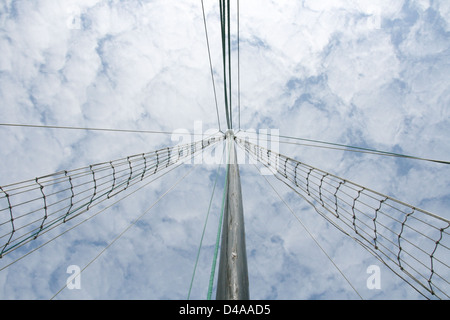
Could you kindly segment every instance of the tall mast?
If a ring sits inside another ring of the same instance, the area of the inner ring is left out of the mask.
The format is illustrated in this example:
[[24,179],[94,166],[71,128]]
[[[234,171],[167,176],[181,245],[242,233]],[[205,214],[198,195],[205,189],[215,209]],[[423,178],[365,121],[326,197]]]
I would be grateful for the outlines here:
[[227,130],[226,136],[228,155],[228,170],[224,211],[219,268],[216,299],[219,300],[249,300],[249,289],[248,272],[245,239],[245,233],[242,198],[240,178],[235,147],[234,134],[232,130]]

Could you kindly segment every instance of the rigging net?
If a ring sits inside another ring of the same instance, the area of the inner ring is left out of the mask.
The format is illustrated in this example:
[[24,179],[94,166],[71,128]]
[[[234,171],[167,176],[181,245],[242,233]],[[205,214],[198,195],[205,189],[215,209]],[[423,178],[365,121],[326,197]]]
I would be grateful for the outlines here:
[[139,154],[112,161],[95,164],[85,167],[68,171],[63,171],[29,180],[0,187],[0,258],[9,253],[29,243],[49,231],[63,224],[88,211],[94,207],[139,183],[147,178],[164,171],[172,165],[190,159],[192,155],[198,153],[222,140],[223,137],[211,136],[202,140],[187,144],[169,147],[146,153]]
[[450,298],[450,240],[449,233],[450,221],[446,219],[383,194],[369,189],[324,171],[237,137],[236,143],[245,150],[248,154],[271,170],[279,180],[283,182],[311,205],[318,214],[339,230],[356,241],[420,293],[426,297],[433,296],[446,299]]

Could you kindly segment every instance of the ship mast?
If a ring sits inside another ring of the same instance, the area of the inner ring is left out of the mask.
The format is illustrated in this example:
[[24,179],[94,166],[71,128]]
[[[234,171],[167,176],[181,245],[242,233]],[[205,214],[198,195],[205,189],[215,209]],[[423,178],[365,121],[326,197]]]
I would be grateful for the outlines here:
[[222,235],[216,298],[218,300],[249,300],[249,287],[245,237],[245,233],[241,187],[239,169],[235,147],[234,133],[231,129],[226,132],[226,138],[228,157],[228,173],[227,177],[223,224],[222,229]]

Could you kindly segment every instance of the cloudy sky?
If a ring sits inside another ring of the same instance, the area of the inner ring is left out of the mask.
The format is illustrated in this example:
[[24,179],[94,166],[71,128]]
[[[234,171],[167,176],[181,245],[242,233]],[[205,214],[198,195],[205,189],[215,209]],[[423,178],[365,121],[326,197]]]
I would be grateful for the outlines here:
[[[240,39],[241,130],[277,129],[283,135],[340,143],[445,160],[450,160],[450,3],[445,0],[366,0],[310,0],[296,1],[240,0]],[[218,128],[217,118],[200,0],[32,0],[1,0],[0,5],[0,123],[166,131],[184,129],[194,133],[195,122],[201,121],[203,131]],[[191,173],[138,223],[81,273],[81,289],[63,289],[57,299],[186,299],[218,165],[196,165]],[[244,163],[241,168],[251,299],[359,299],[358,295],[316,245],[253,165]],[[84,267],[179,178],[191,169],[192,165],[185,165],[18,262],[0,272],[0,299],[49,299],[66,285],[68,265]],[[31,128],[0,126],[0,186],[61,171],[150,151],[175,144],[170,135]],[[448,218],[450,171],[446,165],[284,144],[279,144],[281,153]],[[329,225],[302,201],[274,178],[268,177],[364,299],[415,299],[421,296],[350,239]],[[193,299],[206,299],[225,173],[222,165],[191,295]],[[222,130],[225,126],[218,1],[204,2]],[[233,102],[237,100],[237,71],[236,1],[232,1],[233,83]],[[381,269],[381,290],[369,290],[366,285],[369,265],[379,265]],[[0,261],[2,266],[15,259],[12,253]],[[233,104],[234,125],[238,123],[237,106]]]

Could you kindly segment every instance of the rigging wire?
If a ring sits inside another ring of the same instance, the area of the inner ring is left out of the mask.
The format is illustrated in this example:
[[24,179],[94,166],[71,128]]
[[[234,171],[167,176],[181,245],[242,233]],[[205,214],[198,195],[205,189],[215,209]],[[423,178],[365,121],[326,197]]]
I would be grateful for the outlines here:
[[206,216],[202,233],[195,263],[193,273],[191,280],[187,298],[188,301],[190,298],[191,292],[195,276],[199,258],[200,254],[207,225],[209,217],[213,199],[215,192],[216,187],[219,176],[220,168],[221,170],[221,165],[225,150],[225,145],[224,145],[222,153],[222,157],[217,170],[212,192]]
[[220,14],[221,29],[222,49],[222,58],[223,70],[224,92],[225,108],[227,124],[227,128],[231,130],[231,124],[230,119],[228,99],[227,84],[227,74],[226,51],[226,18],[225,20],[226,9],[224,0],[219,0]]
[[228,72],[229,80],[229,84],[228,82],[229,88],[229,104],[230,124],[230,129],[234,128],[233,127],[232,106],[232,76],[231,67],[232,69],[231,62],[231,31],[230,10],[230,0],[227,0],[227,20],[228,32],[227,36],[228,46],[228,62],[229,74]]
[[[261,175],[265,180],[271,187],[288,209],[291,213],[297,220],[305,230],[311,238],[321,250],[328,259],[342,276],[350,286],[353,290],[360,298],[362,300],[363,300],[362,296],[360,294],[345,275],[341,269],[340,269],[329,255],[325,250],[319,243],[306,226],[301,220],[294,212],[293,210],[282,197],[273,185],[267,178],[265,175]],[[255,163],[254,166],[257,168]]]
[[240,130],[241,126],[241,95],[240,74],[240,7],[239,0],[237,0],[237,50],[238,68],[237,66],[238,74],[238,131]]
[[233,129],[232,104],[232,63],[231,54],[232,50],[231,43],[231,25],[230,4],[230,0],[219,0],[220,14],[221,29],[222,45],[222,55],[223,73],[224,89],[225,107],[227,122],[227,129]]
[[222,132],[220,124],[219,114],[217,96],[215,83],[214,76],[212,61],[208,33],[206,18],[205,13],[204,4],[203,0],[201,0],[201,2],[203,18],[205,33],[208,52],[209,61],[213,90],[214,95],[217,118],[219,129]]
[[[342,144],[323,141],[311,139],[292,137],[283,135],[277,135],[276,137],[291,139],[308,142],[317,143],[318,144],[309,144],[293,142],[291,141],[277,140],[277,142],[282,143],[303,146],[320,148],[336,150],[354,152],[370,154],[388,156],[394,157],[405,158],[415,160],[425,161],[443,164],[449,165],[450,161],[432,159],[409,155],[385,151],[378,150],[370,148],[361,147]],[[255,140],[270,141],[270,139],[266,139],[259,137],[257,138],[249,136],[246,136],[245,139]],[[261,134],[269,136],[269,134],[265,133],[259,133]],[[246,131],[241,131],[251,134],[254,134]]]
[[[130,229],[139,221],[160,201],[169,193],[184,179],[195,169],[195,166],[191,166],[193,167],[183,176],[179,179],[163,194],[148,208],[137,218],[133,221],[105,247],[84,267],[74,276],[75,278],[81,275],[81,273],[89,267],[93,263],[109,248],[118,240]],[[61,289],[49,299],[52,300],[61,292],[67,287],[67,282]]]
[[[64,126],[47,125],[25,124],[3,123],[0,123],[0,126],[9,127],[19,127],[36,128],[59,129],[75,130],[92,131],[118,132],[125,133],[133,133],[156,134],[168,134],[172,135],[173,132],[164,131],[148,130],[143,130],[123,129],[101,128],[86,127]],[[202,135],[199,133],[194,133],[194,135]]]

